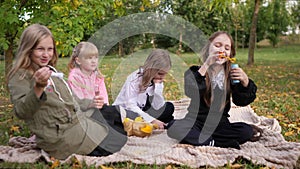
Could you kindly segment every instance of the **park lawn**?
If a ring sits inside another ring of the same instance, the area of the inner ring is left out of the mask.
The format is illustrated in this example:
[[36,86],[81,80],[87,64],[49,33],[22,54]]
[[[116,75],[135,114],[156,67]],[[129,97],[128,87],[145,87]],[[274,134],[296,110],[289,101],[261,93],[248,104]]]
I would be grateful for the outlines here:
[[[300,142],[300,64],[299,45],[290,45],[276,48],[266,47],[260,48],[256,48],[255,53],[255,64],[252,66],[247,66],[247,49],[237,49],[237,62],[244,70],[248,75],[258,85],[257,99],[250,105],[258,115],[265,116],[269,118],[276,118],[279,122],[282,128],[282,134],[287,141]],[[106,77],[106,83],[110,99],[110,103],[112,103],[128,74],[142,65],[147,52],[142,52],[138,51],[131,55],[120,59],[116,56],[106,56],[100,60],[100,68],[102,72]],[[0,144],[7,145],[9,138],[13,136],[24,136],[28,137],[31,134],[25,124],[13,115],[8,92],[6,91],[4,75],[4,61],[0,61]],[[179,55],[172,54],[173,67],[166,79],[165,86],[165,96],[167,100],[177,100],[185,97],[183,93],[183,72],[191,65],[198,64],[198,56],[193,53]],[[157,166],[137,165],[130,163],[110,164],[109,166],[115,168],[164,168],[167,166]],[[33,164],[24,164],[0,163],[0,167],[11,168],[19,167],[24,168],[32,168]],[[62,71],[67,75],[67,64],[70,58],[60,58],[58,63],[57,68]],[[252,168],[259,168],[259,166],[243,161],[236,162],[238,164]],[[34,168],[46,168],[49,164],[38,163],[34,164]],[[71,167],[63,165],[62,168],[66,168]],[[83,164],[81,168],[87,168]],[[180,168],[188,168],[181,165]]]

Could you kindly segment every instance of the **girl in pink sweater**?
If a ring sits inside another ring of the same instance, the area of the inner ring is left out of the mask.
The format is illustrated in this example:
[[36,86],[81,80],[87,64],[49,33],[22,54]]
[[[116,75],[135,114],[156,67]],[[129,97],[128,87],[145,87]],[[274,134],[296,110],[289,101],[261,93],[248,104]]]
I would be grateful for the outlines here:
[[[68,66],[70,72],[68,78],[68,83],[74,95],[83,110],[93,108],[98,108],[100,112],[91,116],[96,119],[102,119],[102,117],[106,120],[107,124],[112,127],[114,133],[118,132],[125,135],[127,134],[124,130],[122,121],[121,112],[119,106],[113,106],[109,105],[107,92],[106,87],[104,81],[104,77],[98,68],[98,50],[96,46],[92,43],[88,42],[80,42],[73,50],[72,56]],[[97,156],[103,154],[102,148],[98,148],[98,150],[91,153],[90,155]],[[111,140],[107,139],[108,145]]]
[[104,104],[109,104],[107,91],[105,86],[104,77],[98,68],[98,51],[97,47],[93,44],[89,42],[81,42],[73,49],[73,53],[71,59],[68,65],[70,71],[68,79],[68,82],[75,95],[80,99],[89,99],[93,100],[94,98],[99,96],[103,98]]

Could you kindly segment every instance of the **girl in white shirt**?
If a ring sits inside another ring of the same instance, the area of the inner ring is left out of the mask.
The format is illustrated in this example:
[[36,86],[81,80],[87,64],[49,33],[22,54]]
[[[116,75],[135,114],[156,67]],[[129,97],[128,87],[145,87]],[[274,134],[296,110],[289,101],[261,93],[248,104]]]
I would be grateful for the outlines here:
[[168,51],[160,49],[154,49],[150,54],[143,65],[137,70],[132,73],[128,76],[126,81],[122,88],[113,105],[119,105],[126,109],[127,114],[126,116],[133,119],[138,116],[142,116],[145,121],[150,123],[155,124],[161,129],[165,128],[167,124],[174,119],[173,115],[174,109],[174,105],[170,102],[165,102],[163,95],[163,81],[166,75],[171,68],[171,60]]

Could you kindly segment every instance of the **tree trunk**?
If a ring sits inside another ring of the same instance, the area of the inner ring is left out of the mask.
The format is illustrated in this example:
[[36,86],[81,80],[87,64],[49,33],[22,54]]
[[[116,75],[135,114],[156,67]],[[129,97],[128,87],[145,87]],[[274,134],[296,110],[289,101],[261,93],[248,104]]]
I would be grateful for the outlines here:
[[151,39],[152,47],[155,48],[156,48],[155,41],[155,36],[156,35],[152,34]]
[[179,45],[179,50],[181,53],[182,49],[182,31],[180,32]]
[[[13,44],[11,43],[8,49],[4,51],[5,65],[5,80],[8,81],[8,74],[12,67],[13,61]],[[8,90],[7,86],[6,85],[6,90]]]
[[7,79],[8,74],[12,67],[13,61],[13,41],[10,41],[9,46],[7,50],[4,50],[5,66],[5,79]]
[[119,43],[119,56],[122,57],[124,56],[124,50],[123,45],[123,41],[122,39]]
[[238,45],[237,33],[237,29],[238,29],[236,25],[235,27],[235,48],[237,51]]
[[177,51],[176,52],[177,55],[181,55],[182,49],[182,31],[180,32],[179,43],[179,47]]
[[250,33],[249,44],[248,61],[247,65],[253,65],[254,63],[254,53],[256,41],[256,31],[257,25],[258,15],[260,4],[260,0],[255,0],[255,7],[252,19],[252,23]]

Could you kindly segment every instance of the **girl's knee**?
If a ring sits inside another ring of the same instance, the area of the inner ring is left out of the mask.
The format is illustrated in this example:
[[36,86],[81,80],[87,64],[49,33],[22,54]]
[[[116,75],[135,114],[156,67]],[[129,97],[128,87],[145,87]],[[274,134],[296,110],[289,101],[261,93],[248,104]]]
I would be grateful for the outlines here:
[[174,112],[175,108],[173,103],[169,102],[166,102],[166,109],[170,111],[170,112]]
[[173,114],[175,109],[174,105],[172,105],[174,104],[170,102],[166,102],[166,104],[165,109],[163,113],[170,117],[172,117],[172,119],[168,119],[170,120],[173,120]]
[[252,137],[254,133],[253,134],[253,129],[251,125],[245,124],[243,128],[242,135],[239,141],[240,144],[246,143],[245,142],[250,140]]

